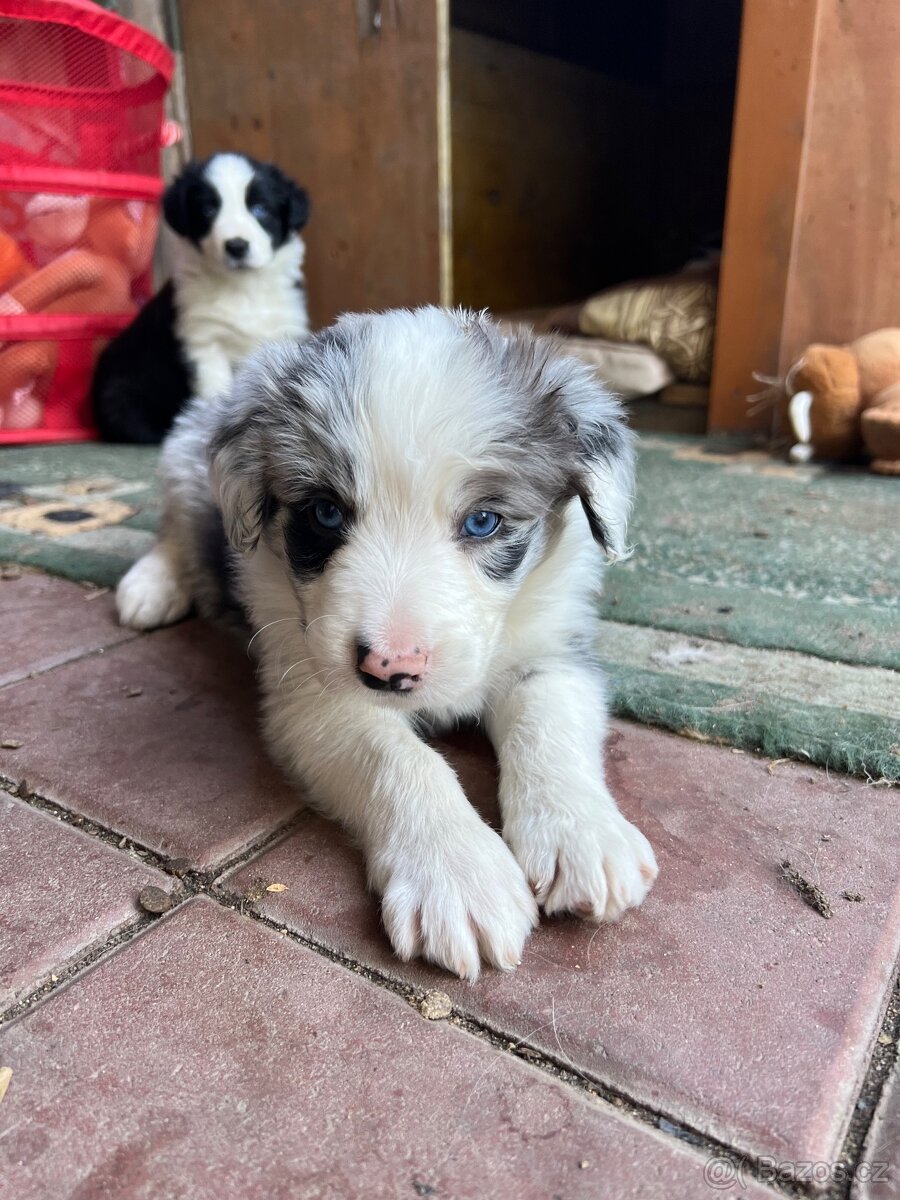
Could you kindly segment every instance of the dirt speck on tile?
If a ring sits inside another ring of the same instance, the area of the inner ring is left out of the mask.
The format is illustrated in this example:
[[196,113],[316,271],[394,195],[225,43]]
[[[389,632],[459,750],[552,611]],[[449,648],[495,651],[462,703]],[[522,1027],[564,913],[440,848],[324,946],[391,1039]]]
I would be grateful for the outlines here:
[[452,1011],[452,1001],[446,993],[433,989],[426,992],[419,1003],[419,1013],[428,1020],[440,1020],[449,1017]]
[[147,912],[158,915],[168,911],[172,905],[172,897],[160,887],[148,886],[140,892],[138,899],[140,906]]
[[257,879],[251,881],[244,894],[244,900],[250,903],[256,903],[262,899],[267,890],[267,885],[265,881],[261,879]]
[[830,899],[824,891],[801,875],[791,864],[788,860],[783,860],[781,864],[781,871],[784,878],[793,888],[805,903],[816,911],[825,919],[830,919],[833,915]]

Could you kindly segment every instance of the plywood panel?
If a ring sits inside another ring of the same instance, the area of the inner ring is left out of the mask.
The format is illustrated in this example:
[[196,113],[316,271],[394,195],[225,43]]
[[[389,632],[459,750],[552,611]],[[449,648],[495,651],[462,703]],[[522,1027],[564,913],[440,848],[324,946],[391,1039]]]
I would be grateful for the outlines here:
[[180,0],[181,25],[195,153],[203,155],[222,149],[242,150],[279,163],[309,188],[313,215],[307,233],[307,271],[313,320],[322,324],[340,311],[436,301],[440,296],[438,125],[438,62],[439,4],[432,0],[242,0]]
[[652,198],[639,181],[650,170],[646,149],[649,139],[650,107],[641,88],[562,61],[463,30],[452,29],[450,74],[452,119],[454,298],[460,303],[503,310],[561,302],[582,296],[617,278],[640,271],[642,214],[651,211]]
[[711,427],[733,429],[769,427],[771,412],[748,417],[745,396],[757,389],[751,371],[782,375],[810,341],[845,341],[884,325],[900,325],[900,54],[900,11],[895,0],[868,0],[857,5],[838,0],[749,0],[746,4],[711,408]]
[[746,397],[760,388],[753,380],[753,371],[775,374],[778,370],[803,147],[818,0],[745,0],[718,308],[716,345],[710,404],[710,429],[767,428],[771,414],[748,415]]
[[844,342],[885,325],[900,326],[900,4],[895,0],[867,0],[863,3],[821,0],[808,108],[803,165],[785,307],[780,363],[785,370],[811,341]]

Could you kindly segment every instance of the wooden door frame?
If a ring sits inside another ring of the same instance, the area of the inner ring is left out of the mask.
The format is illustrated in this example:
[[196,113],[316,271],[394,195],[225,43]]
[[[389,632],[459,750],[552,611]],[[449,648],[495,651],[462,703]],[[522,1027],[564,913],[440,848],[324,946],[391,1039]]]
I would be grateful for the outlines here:
[[746,397],[760,389],[753,372],[778,375],[798,196],[819,0],[745,0],[744,4],[720,282],[708,426],[710,430],[768,430],[772,415],[766,411],[750,416]]
[[710,429],[775,431],[782,405],[751,414],[745,397],[760,389],[753,372],[782,378],[811,342],[842,344],[881,327],[900,325],[900,40],[900,16],[896,0],[868,0],[854,5],[843,0],[745,0],[709,422]]

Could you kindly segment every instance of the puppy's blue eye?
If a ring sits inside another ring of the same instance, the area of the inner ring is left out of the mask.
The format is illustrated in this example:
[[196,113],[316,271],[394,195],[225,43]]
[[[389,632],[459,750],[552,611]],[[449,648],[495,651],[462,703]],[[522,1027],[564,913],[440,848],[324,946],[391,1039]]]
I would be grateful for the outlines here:
[[465,536],[482,539],[491,536],[501,524],[501,518],[499,514],[489,511],[478,510],[469,514],[463,523],[462,530]]
[[268,210],[266,206],[260,203],[255,203],[250,208],[250,215],[260,221],[268,216]]
[[325,530],[335,532],[341,529],[344,523],[345,517],[340,507],[327,499],[320,499],[313,504],[312,515],[315,523]]

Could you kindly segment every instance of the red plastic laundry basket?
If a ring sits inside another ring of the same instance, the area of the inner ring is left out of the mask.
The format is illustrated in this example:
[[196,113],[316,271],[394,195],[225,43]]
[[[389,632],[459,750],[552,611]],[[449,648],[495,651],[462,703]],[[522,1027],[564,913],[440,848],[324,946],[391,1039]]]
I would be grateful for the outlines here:
[[0,443],[89,439],[93,434],[88,394],[93,365],[106,340],[127,325],[152,290],[152,263],[163,183],[160,170],[165,95],[174,67],[170,50],[142,29],[87,0],[0,0]]

